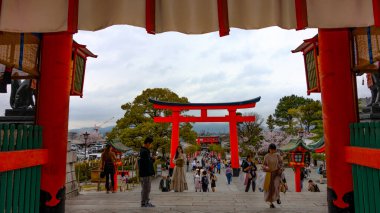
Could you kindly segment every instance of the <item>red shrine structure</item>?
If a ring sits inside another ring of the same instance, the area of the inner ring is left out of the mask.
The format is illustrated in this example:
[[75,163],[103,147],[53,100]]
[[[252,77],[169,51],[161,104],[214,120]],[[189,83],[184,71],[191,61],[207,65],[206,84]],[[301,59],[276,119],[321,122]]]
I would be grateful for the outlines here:
[[[198,136],[196,140],[196,143],[201,146],[201,150],[209,150],[209,145],[214,144],[218,144],[218,146],[221,142],[220,140],[220,136]],[[200,152],[198,151],[195,153],[197,157],[198,156]],[[219,158],[222,156],[220,155],[217,157]],[[212,155],[215,153],[211,152]]]
[[[255,121],[255,116],[242,116],[237,114],[238,109],[254,108],[259,100],[260,102],[261,96],[256,98],[240,102],[218,103],[180,103],[166,102],[150,99],[149,100],[153,105],[154,108],[158,109],[169,110],[172,112],[171,116],[165,117],[155,117],[154,122],[167,122],[172,123],[171,151],[170,160],[170,167],[174,169],[173,159],[177,148],[179,144],[179,124],[182,122],[229,122],[230,136],[231,162],[235,177],[239,175],[239,159],[238,146],[237,123],[240,122],[246,122]],[[230,113],[225,116],[208,116],[208,110],[226,110]],[[201,117],[189,116],[185,116],[181,115],[181,112],[187,110],[200,110]]]
[[201,146],[202,149],[208,147],[208,145],[213,144],[220,144],[220,136],[198,136],[196,140],[196,143]]
[[[317,48],[315,53],[310,52],[308,59],[318,58],[318,71],[312,65],[306,69],[319,78],[307,88],[309,93],[321,91],[325,149],[327,164],[327,195],[329,212],[376,212],[380,207],[379,171],[380,167],[380,146],[378,138],[380,134],[380,122],[359,123],[355,76],[379,60],[379,56],[377,37],[370,34],[380,27],[380,0],[320,0],[316,1],[298,0],[271,1],[265,0],[208,0],[198,1],[190,0],[172,1],[144,0],[113,1],[95,0],[40,0],[36,1],[2,0],[0,12],[0,32],[19,34],[20,38],[5,43],[1,46],[6,53],[1,55],[2,64],[11,63],[24,72],[30,68],[37,81],[36,112],[31,128],[6,123],[1,126],[2,131],[10,134],[3,134],[1,140],[0,159],[8,159],[8,165],[0,164],[1,185],[0,196],[0,211],[14,211],[28,206],[24,203],[18,203],[19,199],[18,195],[37,202],[30,202],[35,211],[65,213],[65,183],[69,104],[70,94],[81,95],[77,87],[72,92],[73,56],[73,35],[80,30],[99,30],[114,25],[124,24],[144,28],[150,34],[172,31],[188,34],[200,34],[218,31],[221,37],[230,34],[230,28],[249,29],[259,29],[274,26],[283,28],[300,30],[310,28],[318,28]],[[202,120],[219,120],[230,123],[230,134],[236,138],[236,122],[255,119],[238,116],[232,107],[228,116],[213,118],[207,116],[207,110],[217,106],[208,107],[158,103],[157,107],[173,110],[170,117],[156,118],[160,122],[169,122],[173,123],[172,150],[178,145],[178,126],[180,122],[202,122]],[[23,43],[32,44],[23,36],[30,32],[39,33],[41,46],[33,61],[38,61],[38,66],[30,67],[22,59],[24,55],[24,45],[15,45],[16,49],[7,48],[6,44]],[[188,109],[193,107],[202,111],[202,117],[184,117],[179,114],[183,108]],[[13,186],[19,179],[20,171],[29,183],[36,181],[36,185],[23,192],[24,187]],[[231,139],[231,150],[234,154],[233,165],[237,169],[237,143]],[[351,41],[367,43],[364,48],[358,48]],[[32,160],[19,159],[26,153],[33,156]],[[353,57],[357,52],[367,52],[363,58]],[[1,77],[9,82],[9,72]],[[34,141],[37,145],[26,145],[26,141]],[[361,28],[356,36],[352,29]],[[83,63],[79,60],[78,68]],[[306,54],[310,49],[304,49]],[[76,78],[79,82],[83,79]]]

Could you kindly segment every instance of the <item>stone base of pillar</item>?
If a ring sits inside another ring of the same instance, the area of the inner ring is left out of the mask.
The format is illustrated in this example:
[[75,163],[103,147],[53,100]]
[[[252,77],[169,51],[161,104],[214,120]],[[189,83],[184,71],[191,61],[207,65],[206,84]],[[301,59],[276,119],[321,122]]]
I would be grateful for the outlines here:
[[172,177],[174,168],[169,168],[169,176]]
[[239,177],[240,172],[240,168],[233,168],[233,177]]

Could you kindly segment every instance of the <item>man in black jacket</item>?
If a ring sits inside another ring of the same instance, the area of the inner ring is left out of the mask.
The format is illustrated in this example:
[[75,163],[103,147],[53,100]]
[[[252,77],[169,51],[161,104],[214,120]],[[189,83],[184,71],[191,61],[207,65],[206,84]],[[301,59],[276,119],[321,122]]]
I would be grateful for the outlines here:
[[152,176],[155,174],[153,166],[153,161],[154,163],[155,159],[151,157],[149,149],[153,140],[151,137],[147,137],[144,141],[144,144],[142,148],[141,146],[140,153],[140,158],[138,162],[139,166],[139,174],[142,188],[141,195],[141,207],[155,207],[154,205],[149,202],[149,194],[151,190],[151,184]]

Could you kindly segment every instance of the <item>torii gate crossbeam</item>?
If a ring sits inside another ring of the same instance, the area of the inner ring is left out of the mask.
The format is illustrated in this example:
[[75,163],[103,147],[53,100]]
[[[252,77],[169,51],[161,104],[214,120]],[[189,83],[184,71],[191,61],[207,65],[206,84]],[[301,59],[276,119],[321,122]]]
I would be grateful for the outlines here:
[[[256,102],[260,101],[261,97],[240,102],[218,103],[181,103],[165,102],[149,99],[150,102],[153,103],[154,108],[159,109],[171,110],[173,115],[166,117],[155,117],[153,122],[172,123],[170,166],[172,168],[174,167],[173,158],[179,143],[179,123],[184,122],[228,122],[230,130],[230,138],[231,160],[231,165],[234,171],[234,176],[239,176],[239,161],[238,146],[237,123],[240,122],[251,122],[255,121],[255,116],[246,116],[236,115],[237,109],[253,108],[256,106]],[[225,116],[217,116],[211,117],[207,115],[207,110],[228,110],[229,114]],[[201,110],[201,117],[193,116],[182,116],[180,112],[187,110]]]

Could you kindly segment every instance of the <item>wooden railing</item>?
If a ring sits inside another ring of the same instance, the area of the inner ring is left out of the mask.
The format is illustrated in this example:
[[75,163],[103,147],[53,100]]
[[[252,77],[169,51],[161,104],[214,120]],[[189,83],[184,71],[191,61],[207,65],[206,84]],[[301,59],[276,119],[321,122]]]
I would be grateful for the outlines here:
[[17,127],[13,124],[0,124],[0,213],[7,212],[39,212],[40,195],[41,165],[47,163],[48,157],[47,150],[41,149],[42,145],[42,128],[39,126],[19,124]]
[[351,146],[345,149],[347,162],[352,163],[354,193],[355,211],[356,213],[365,212],[380,212],[380,122],[374,122],[370,123],[355,123],[350,126],[351,138],[350,142]]

